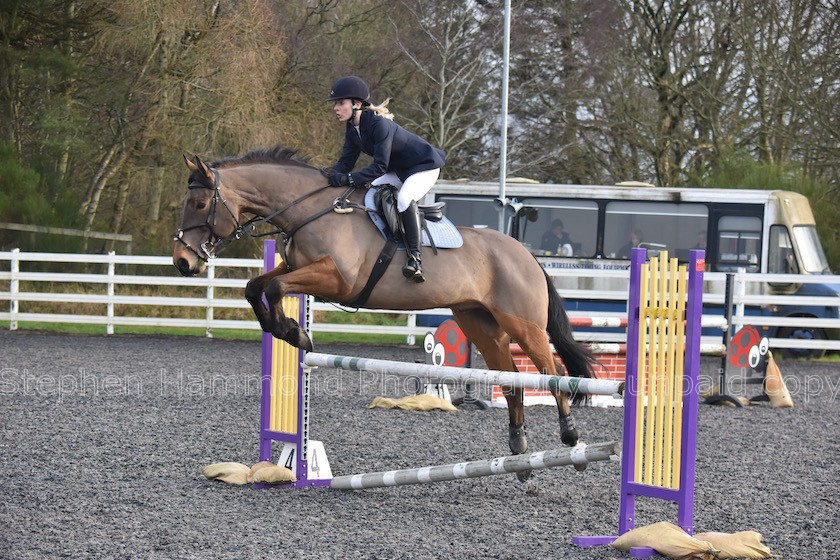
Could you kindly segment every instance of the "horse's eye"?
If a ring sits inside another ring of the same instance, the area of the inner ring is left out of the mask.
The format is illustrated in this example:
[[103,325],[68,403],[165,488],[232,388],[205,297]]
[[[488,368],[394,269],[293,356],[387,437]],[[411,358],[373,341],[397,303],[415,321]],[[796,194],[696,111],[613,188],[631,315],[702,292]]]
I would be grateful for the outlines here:
[[206,202],[202,201],[196,203],[196,207],[198,210],[202,210],[206,208],[207,205]]

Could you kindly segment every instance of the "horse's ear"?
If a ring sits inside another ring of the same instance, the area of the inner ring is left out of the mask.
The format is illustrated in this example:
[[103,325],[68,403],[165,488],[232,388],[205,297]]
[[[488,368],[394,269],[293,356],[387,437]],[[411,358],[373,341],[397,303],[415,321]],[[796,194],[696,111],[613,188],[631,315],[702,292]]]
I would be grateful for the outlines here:
[[213,178],[213,174],[208,166],[200,159],[198,155],[195,155],[194,160],[198,170],[200,170],[207,178],[211,179]]
[[198,166],[194,163],[188,159],[188,158],[185,153],[183,156],[186,165],[191,172],[194,172],[198,170]]

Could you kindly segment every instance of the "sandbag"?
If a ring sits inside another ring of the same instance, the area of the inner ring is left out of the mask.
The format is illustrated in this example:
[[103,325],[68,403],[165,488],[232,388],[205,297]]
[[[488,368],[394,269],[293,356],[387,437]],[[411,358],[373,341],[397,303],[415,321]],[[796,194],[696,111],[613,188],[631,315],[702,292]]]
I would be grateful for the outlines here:
[[451,402],[431,394],[418,394],[397,399],[384,397],[375,397],[369,408],[397,409],[418,411],[428,411],[436,409],[444,411],[456,411],[458,410]]
[[203,475],[210,480],[217,480],[234,485],[244,485],[250,483],[277,484],[283,484],[296,482],[296,478],[291,470],[277,465],[269,461],[262,461],[249,468],[246,464],[231,462],[224,462],[212,464],[202,468]]
[[790,408],[794,406],[791,396],[778,367],[771,353],[769,353],[765,376],[765,392],[769,398],[771,406],[775,408]]
[[250,470],[248,466],[241,463],[231,462],[222,462],[209,465],[202,468],[202,473],[207,479],[214,480],[218,480],[235,485],[243,485],[247,483]]
[[714,560],[716,551],[711,543],[688,535],[682,528],[667,522],[661,522],[650,525],[644,526],[627,532],[614,541],[611,546],[624,552],[629,552],[632,547],[650,547],[663,556],[683,560],[695,559],[700,560]]
[[263,461],[254,465],[251,469],[248,480],[253,483],[274,484],[287,484],[296,482],[296,478],[291,470],[277,465],[268,461]]
[[698,390],[698,394],[699,398],[704,400],[716,396],[720,395],[720,387],[718,383],[712,386],[707,388],[702,388]]
[[248,482],[252,482],[253,477],[256,472],[261,469],[275,466],[275,463],[268,461],[260,461],[252,466],[249,471],[248,477],[247,478]]
[[710,532],[695,534],[694,537],[701,540],[710,542],[718,552],[716,558],[721,559],[731,559],[735,558],[754,559],[762,559],[771,558],[772,554],[769,548],[760,542],[762,538],[760,533],[753,531],[743,531],[732,534],[714,532]]
[[[720,395],[720,386],[717,384],[708,389],[705,389],[699,392],[699,397],[705,401],[707,401],[712,398]],[[728,399],[712,400],[712,404],[736,408],[737,404]],[[736,400],[741,406],[745,407],[753,404],[746,396],[738,396],[734,397],[730,396],[730,398]]]

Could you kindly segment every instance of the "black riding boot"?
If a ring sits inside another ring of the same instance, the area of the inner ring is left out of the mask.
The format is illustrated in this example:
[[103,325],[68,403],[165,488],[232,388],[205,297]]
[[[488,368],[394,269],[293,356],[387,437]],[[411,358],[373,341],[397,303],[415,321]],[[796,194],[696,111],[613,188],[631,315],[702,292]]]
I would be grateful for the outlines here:
[[418,283],[424,282],[424,279],[421,268],[421,258],[420,254],[421,240],[421,229],[420,218],[416,202],[412,201],[408,208],[400,214],[407,254],[407,261],[402,270],[403,274],[406,278]]

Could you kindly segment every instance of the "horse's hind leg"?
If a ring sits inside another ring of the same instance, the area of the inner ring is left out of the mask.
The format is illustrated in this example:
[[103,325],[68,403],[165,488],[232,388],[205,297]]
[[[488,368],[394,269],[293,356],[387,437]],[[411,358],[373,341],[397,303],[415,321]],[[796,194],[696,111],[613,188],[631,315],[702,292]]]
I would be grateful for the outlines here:
[[[499,325],[493,316],[484,309],[453,310],[453,315],[460,328],[471,342],[477,347],[490,369],[506,371],[517,371],[510,349],[510,337]],[[524,453],[528,447],[524,423],[523,388],[502,387],[507,401],[510,422],[509,429],[509,445],[512,453],[517,454]]]
[[[550,375],[558,375],[557,362],[547,342],[542,341],[546,334],[542,332],[535,344],[533,340],[519,339],[519,344],[540,372]],[[573,448],[577,444],[579,435],[575,427],[575,422],[572,416],[572,409],[569,405],[569,394],[561,391],[551,391],[557,404],[557,411],[560,423],[560,441]],[[546,349],[549,355],[546,356]],[[541,347],[545,345],[545,350]]]
[[[541,373],[551,375],[558,375],[558,364],[549,344],[547,333],[529,321],[513,318],[505,318],[505,327],[511,334]],[[579,436],[571,415],[571,409],[567,393],[551,391],[557,403],[561,433],[561,440],[566,446],[576,446]]]

